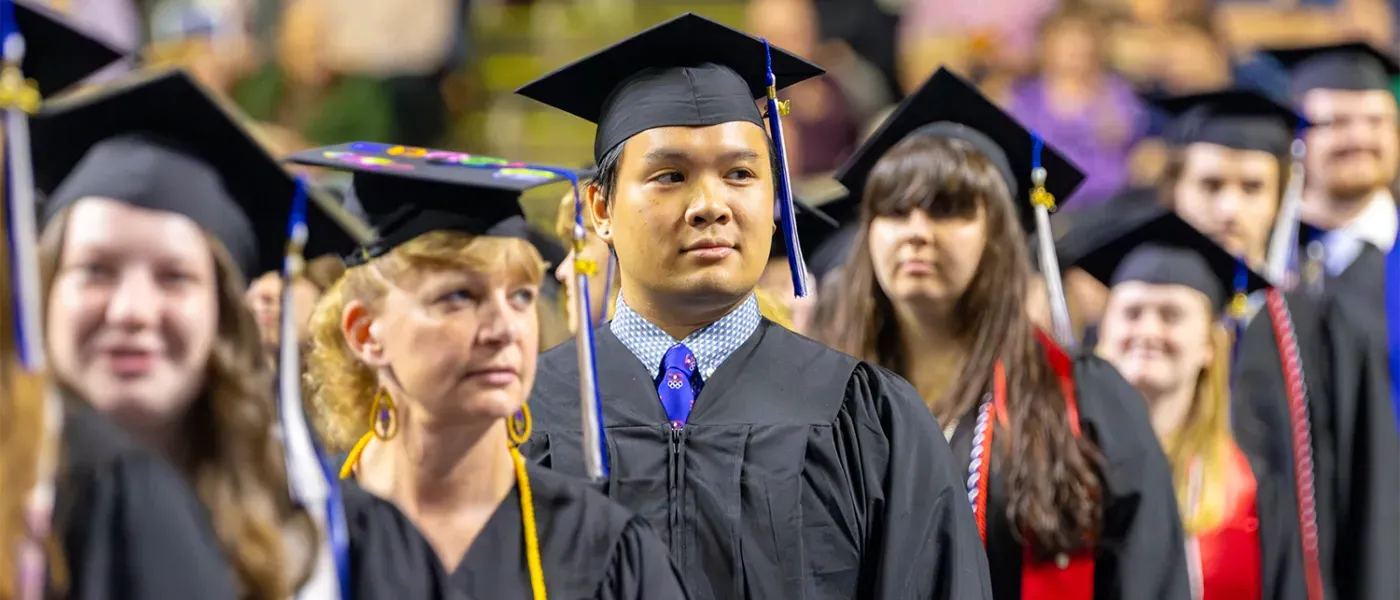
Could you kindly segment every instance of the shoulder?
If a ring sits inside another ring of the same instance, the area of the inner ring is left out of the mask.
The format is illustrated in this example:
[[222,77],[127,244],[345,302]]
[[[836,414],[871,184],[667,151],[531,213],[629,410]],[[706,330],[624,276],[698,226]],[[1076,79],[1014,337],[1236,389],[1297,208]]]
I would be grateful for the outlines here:
[[540,373],[559,373],[565,370],[572,373],[577,371],[577,340],[573,336],[558,345],[540,354],[537,361]]
[[1137,390],[1128,383],[1110,363],[1092,354],[1085,354],[1074,359],[1073,368],[1077,404],[1081,423],[1092,431],[1100,450],[1111,465],[1134,463],[1146,456],[1156,456],[1162,453],[1153,429],[1145,401]]
[[567,523],[579,533],[595,541],[600,538],[617,540],[635,517],[633,513],[605,496],[590,482],[534,464],[527,464],[527,470],[532,494],[536,506],[549,508],[547,518],[562,523]]

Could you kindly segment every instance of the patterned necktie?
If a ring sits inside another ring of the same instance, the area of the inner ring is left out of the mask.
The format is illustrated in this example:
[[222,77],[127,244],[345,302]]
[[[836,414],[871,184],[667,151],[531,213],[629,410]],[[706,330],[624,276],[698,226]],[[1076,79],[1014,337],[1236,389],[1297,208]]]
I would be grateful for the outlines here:
[[693,406],[697,394],[691,379],[695,374],[696,364],[695,356],[684,344],[676,344],[665,353],[662,362],[662,371],[657,390],[661,403],[673,428],[678,429],[684,426]]

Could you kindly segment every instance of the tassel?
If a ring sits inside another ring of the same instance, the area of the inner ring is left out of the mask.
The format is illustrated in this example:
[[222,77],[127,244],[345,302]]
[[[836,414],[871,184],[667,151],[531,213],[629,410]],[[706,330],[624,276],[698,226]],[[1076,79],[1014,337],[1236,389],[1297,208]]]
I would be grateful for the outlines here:
[[[573,275],[575,279],[574,300],[579,323],[576,333],[578,360],[581,420],[583,427],[583,454],[587,474],[595,481],[608,477],[608,456],[601,398],[598,382],[594,333],[589,288],[589,277],[599,271],[594,262],[583,257],[583,250],[586,238],[583,203],[577,174],[565,170],[545,169],[568,178],[574,189],[575,219],[571,241],[574,252]],[[610,283],[612,260],[610,256],[608,268],[609,281],[604,281],[605,291]]]
[[1287,183],[1268,248],[1265,274],[1271,283],[1286,290],[1291,290],[1299,282],[1299,217],[1305,179],[1304,159],[1306,154],[1306,146],[1300,129],[1298,136],[1292,143],[1290,150],[1291,158]]
[[[0,67],[0,105],[4,110],[5,224],[12,253],[10,260],[13,297],[0,300],[13,303],[13,327],[20,366],[12,391],[15,396],[0,401],[40,403],[42,407],[42,429],[35,482],[26,499],[24,513],[26,533],[16,549],[16,593],[19,600],[39,600],[44,597],[49,578],[50,519],[53,509],[63,424],[63,406],[59,395],[47,377],[42,313],[43,309],[37,247],[37,222],[28,123],[28,115],[38,111],[40,99],[36,82],[24,77],[21,68],[25,51],[25,42],[16,20],[12,0],[0,0],[0,38],[3,42],[3,63]],[[53,565],[56,573],[62,565]]]
[[1032,132],[1032,182],[1031,199],[1034,209],[1039,250],[1038,254],[1041,272],[1045,280],[1052,322],[1052,333],[1057,343],[1065,349],[1073,350],[1077,346],[1065,297],[1049,216],[1056,208],[1056,198],[1044,187],[1048,174],[1041,161],[1043,141],[1038,133]]
[[348,531],[336,481],[328,470],[323,450],[319,447],[308,423],[302,399],[300,353],[297,341],[296,312],[293,292],[294,282],[303,274],[305,263],[303,253],[309,234],[306,217],[308,207],[306,183],[298,176],[289,219],[288,241],[284,256],[278,368],[279,394],[279,416],[289,489],[292,499],[309,513],[326,534],[328,543],[319,544],[317,565],[310,579],[297,594],[298,599],[350,598]]
[[805,297],[809,294],[807,272],[798,237],[794,204],[781,120],[790,110],[788,101],[778,101],[776,77],[772,69],[772,60],[770,43],[764,38],[763,42],[765,47],[766,62],[767,112],[766,117],[777,155],[779,172],[775,174],[778,184],[778,196],[777,200],[781,229],[785,245],[788,251],[788,260],[796,298]]

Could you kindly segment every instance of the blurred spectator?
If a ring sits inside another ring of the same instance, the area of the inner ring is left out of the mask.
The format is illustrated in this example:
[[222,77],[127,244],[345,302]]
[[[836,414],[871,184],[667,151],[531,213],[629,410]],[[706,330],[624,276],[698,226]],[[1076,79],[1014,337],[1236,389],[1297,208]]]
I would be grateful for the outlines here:
[[1044,18],[1057,8],[1059,0],[910,0],[901,19],[898,37],[901,85],[906,93],[918,88],[941,64],[978,82],[988,74],[1024,72],[1032,66],[1038,27]]
[[358,140],[394,140],[392,105],[382,83],[375,78],[337,73],[329,68],[322,36],[327,27],[323,19],[325,7],[320,0],[289,0],[285,5],[278,32],[275,60],[266,61],[254,72],[235,86],[231,93],[242,108],[252,117],[298,131],[312,145],[325,145]]
[[[843,163],[856,146],[859,132],[859,123],[852,113],[841,88],[833,78],[824,76],[788,87],[782,95],[791,102],[791,114],[785,122],[789,164],[794,177],[831,172]],[[818,45],[818,18],[811,0],[750,0],[747,9],[747,28],[754,34],[768,39],[771,43],[810,60],[814,60]]]
[[1101,22],[1093,11],[1065,8],[1046,19],[1042,30],[1039,75],[1016,82],[1011,91],[1007,108],[1015,116],[1064,153],[1088,175],[1085,182],[1078,190],[1070,210],[1087,207],[1105,200],[1124,186],[1128,180],[1127,152],[1141,136],[1146,121],[1143,107],[1128,83],[1107,67],[1100,37]]
[[818,15],[820,35],[827,47],[822,54],[820,63],[846,87],[858,117],[862,122],[870,118],[880,109],[892,103],[901,95],[896,64],[896,36],[902,7],[887,7],[877,0],[812,0]]

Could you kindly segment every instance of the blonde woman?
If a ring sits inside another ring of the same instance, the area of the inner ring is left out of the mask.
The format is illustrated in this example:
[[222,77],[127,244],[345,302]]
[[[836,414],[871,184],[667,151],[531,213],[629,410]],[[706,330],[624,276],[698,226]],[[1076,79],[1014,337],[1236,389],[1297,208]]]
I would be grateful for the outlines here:
[[520,214],[519,194],[525,189],[554,179],[549,173],[526,169],[495,170],[476,168],[471,155],[432,151],[408,152],[385,145],[361,143],[297,154],[291,161],[354,170],[354,190],[381,239],[351,256],[346,274],[323,298],[312,318],[313,351],[308,362],[308,378],[332,447],[351,450],[341,473],[370,492],[398,504],[425,534],[455,588],[474,598],[685,598],[665,549],[642,520],[581,483],[525,462],[515,447],[530,435],[529,410],[524,403],[532,385],[539,345],[537,299],[545,267],[539,252],[525,240],[502,235]]
[[1265,286],[1263,279],[1242,266],[1229,253],[1164,208],[1153,215],[1112,225],[1116,233],[1077,262],[1111,288],[1096,350],[1111,363],[1144,395],[1155,431],[1172,467],[1176,498],[1187,537],[1187,556],[1195,598],[1281,599],[1306,598],[1291,476],[1286,462],[1270,457],[1256,431],[1235,439],[1229,418],[1232,339],[1224,309],[1242,307],[1243,295]]

